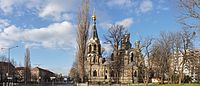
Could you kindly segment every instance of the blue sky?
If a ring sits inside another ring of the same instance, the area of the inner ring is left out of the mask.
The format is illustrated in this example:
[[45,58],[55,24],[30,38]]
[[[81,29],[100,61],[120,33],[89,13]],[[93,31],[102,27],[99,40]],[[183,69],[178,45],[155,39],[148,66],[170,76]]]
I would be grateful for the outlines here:
[[[0,48],[6,48],[18,45],[19,47],[11,50],[11,57],[15,59],[19,63],[23,64],[25,52],[25,48],[30,48],[31,62],[33,68],[36,64],[40,64],[40,67],[45,68],[57,73],[62,73],[66,75],[75,59],[76,41],[76,16],[77,11],[80,6],[80,0],[0,0]],[[90,0],[90,13],[92,16],[92,11],[95,7],[97,18],[97,27],[99,36],[102,42],[104,42],[103,36],[111,24],[117,24],[124,25],[128,30],[131,34],[131,40],[132,44],[135,40],[140,40],[140,37],[144,38],[150,36],[154,37],[158,37],[160,32],[169,31],[180,31],[180,25],[176,22],[177,20],[179,10],[176,5],[178,0]],[[0,55],[7,55],[7,50],[0,50]],[[107,44],[103,44],[102,48],[103,46],[108,51],[110,50]],[[140,35],[136,35],[137,32]]]

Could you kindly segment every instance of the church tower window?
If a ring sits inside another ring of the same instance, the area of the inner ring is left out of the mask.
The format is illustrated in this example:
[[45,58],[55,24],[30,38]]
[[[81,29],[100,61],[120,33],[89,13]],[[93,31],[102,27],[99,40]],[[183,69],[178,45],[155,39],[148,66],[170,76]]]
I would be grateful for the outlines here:
[[96,53],[96,43],[94,46],[94,50]]
[[93,72],[93,77],[96,77],[97,75],[97,71],[95,69]]
[[97,62],[96,61],[96,57],[94,55],[93,59],[93,63]]
[[135,70],[134,75],[135,78],[137,76],[137,72]]
[[107,79],[107,75],[105,75],[105,79]]
[[90,54],[91,50],[91,45],[89,45],[89,51],[88,51]]
[[134,58],[134,54],[132,52],[131,54],[131,62],[133,62]]

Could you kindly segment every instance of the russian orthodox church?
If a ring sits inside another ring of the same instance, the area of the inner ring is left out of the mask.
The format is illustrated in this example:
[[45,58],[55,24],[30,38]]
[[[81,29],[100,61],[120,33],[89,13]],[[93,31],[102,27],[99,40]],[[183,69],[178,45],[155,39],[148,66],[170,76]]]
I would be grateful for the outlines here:
[[[87,43],[87,55],[85,64],[87,77],[89,83],[132,83],[136,83],[140,81],[141,79],[139,75],[140,72],[142,72],[138,70],[138,65],[141,65],[142,57],[141,59],[142,56],[140,48],[140,42],[138,41],[135,42],[135,48],[132,48],[132,45],[130,41],[130,34],[125,34],[122,39],[120,46],[120,48],[116,48],[119,46],[115,46],[112,53],[111,57],[108,59],[109,58],[104,58],[102,57],[100,40],[99,39],[97,30],[96,25],[96,16],[95,14],[92,16],[93,22],[91,34],[91,36],[89,39]],[[116,70],[117,67],[116,66],[112,66],[112,65],[116,65],[115,63],[116,59],[116,55],[117,56],[121,58],[120,61],[121,67],[118,67],[121,70]]]

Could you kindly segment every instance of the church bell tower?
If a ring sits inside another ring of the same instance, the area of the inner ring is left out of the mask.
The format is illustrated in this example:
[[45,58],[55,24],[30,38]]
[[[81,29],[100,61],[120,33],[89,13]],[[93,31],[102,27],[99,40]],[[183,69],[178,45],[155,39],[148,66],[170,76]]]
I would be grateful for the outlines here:
[[96,15],[94,10],[92,18],[93,22],[92,29],[89,41],[88,40],[87,46],[88,50],[87,48],[87,54],[90,59],[90,63],[93,64],[99,64],[99,59],[101,56],[101,48],[100,41],[99,40],[97,31],[96,26]]

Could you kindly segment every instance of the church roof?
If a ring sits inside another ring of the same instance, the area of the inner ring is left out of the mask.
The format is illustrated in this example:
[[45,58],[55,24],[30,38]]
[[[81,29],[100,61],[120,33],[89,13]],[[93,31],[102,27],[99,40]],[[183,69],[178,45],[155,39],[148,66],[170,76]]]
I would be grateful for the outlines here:
[[99,41],[96,25],[96,14],[94,10],[92,18],[93,20],[93,24],[92,29],[91,33],[92,31],[90,39],[91,40]]

